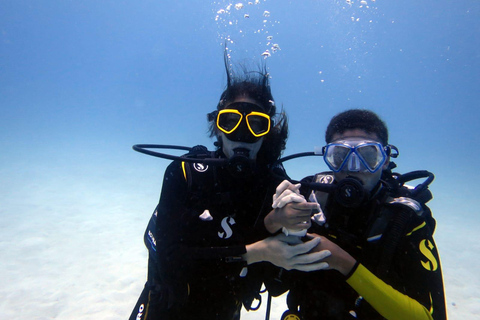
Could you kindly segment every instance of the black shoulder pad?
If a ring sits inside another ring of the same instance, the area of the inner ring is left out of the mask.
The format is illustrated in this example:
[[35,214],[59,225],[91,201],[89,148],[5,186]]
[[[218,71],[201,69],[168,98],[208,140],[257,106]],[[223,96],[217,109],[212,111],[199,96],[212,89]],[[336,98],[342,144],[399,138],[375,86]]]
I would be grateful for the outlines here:
[[285,177],[285,179],[289,178],[283,165],[284,164],[278,163],[271,167],[270,166],[270,170],[276,175],[280,177]]
[[192,148],[188,154],[207,154],[209,153],[208,148],[202,145],[197,145],[193,147]]
[[195,192],[201,189],[207,185],[210,186],[212,182],[213,177],[212,170],[214,170],[212,166],[202,163],[183,162],[183,167],[184,165],[187,182],[189,192]]
[[394,198],[388,202],[388,204],[393,205],[399,205],[407,207],[412,210],[414,211],[417,216],[421,216],[423,213],[423,208],[421,204],[417,201],[413,199],[406,197],[396,197],[398,198]]

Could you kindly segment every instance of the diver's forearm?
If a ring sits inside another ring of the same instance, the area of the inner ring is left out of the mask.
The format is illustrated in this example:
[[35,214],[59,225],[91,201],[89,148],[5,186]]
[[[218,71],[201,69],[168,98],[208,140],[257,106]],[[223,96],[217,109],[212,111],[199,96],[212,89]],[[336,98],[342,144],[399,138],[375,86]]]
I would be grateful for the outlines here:
[[421,319],[429,320],[433,319],[429,311],[417,301],[401,293],[381,280],[362,265],[360,263],[357,268],[347,280],[347,283],[375,309],[379,313],[388,320],[417,319]]

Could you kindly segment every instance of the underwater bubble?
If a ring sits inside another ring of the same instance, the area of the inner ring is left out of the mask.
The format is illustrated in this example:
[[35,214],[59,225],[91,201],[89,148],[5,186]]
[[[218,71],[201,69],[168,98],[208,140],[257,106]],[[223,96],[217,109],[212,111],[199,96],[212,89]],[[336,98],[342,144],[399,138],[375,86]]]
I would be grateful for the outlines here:
[[367,1],[363,0],[360,1],[361,5],[367,5]]
[[245,18],[250,18],[249,14],[245,14],[244,17]]
[[248,2],[248,5],[253,5],[253,2]]
[[270,16],[270,12],[268,11],[264,11],[263,16],[268,17]]
[[255,0],[255,4],[259,4],[260,2],[260,0]]
[[225,13],[225,10],[223,9],[221,9],[217,11],[217,14],[221,14]]
[[271,54],[268,49],[266,51],[261,54],[264,58],[265,59],[271,56]]
[[244,7],[243,3],[237,3],[236,5],[235,3],[235,8],[236,10],[240,10]]
[[278,44],[273,44],[271,48],[273,52],[275,52],[279,50],[281,50]]
[[269,41],[273,39],[273,36],[267,36],[267,40],[269,40]]

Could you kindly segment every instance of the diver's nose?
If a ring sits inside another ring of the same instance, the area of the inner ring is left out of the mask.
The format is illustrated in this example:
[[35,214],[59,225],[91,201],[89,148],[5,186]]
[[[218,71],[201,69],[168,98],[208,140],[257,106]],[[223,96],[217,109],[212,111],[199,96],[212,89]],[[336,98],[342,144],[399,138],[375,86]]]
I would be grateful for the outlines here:
[[241,142],[252,143],[256,141],[258,139],[253,136],[249,130],[246,122],[243,118],[237,129],[228,136],[228,138],[232,141]]
[[348,171],[353,172],[359,172],[361,169],[361,163],[359,158],[358,157],[355,153],[351,153],[348,159],[347,160],[347,165]]

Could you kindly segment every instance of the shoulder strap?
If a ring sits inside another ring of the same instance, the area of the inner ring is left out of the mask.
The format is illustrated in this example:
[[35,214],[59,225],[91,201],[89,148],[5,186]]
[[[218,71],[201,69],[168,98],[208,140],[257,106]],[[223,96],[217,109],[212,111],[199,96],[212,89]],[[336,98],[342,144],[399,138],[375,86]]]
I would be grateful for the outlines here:
[[[315,174],[313,177],[312,182],[324,184],[333,184],[334,180],[334,177],[333,172],[330,172],[326,171],[328,172],[323,172]],[[316,191],[315,194],[317,200],[320,204],[322,208],[325,208],[329,194],[325,192]],[[308,191],[308,197],[311,192],[312,191]]]
[[398,198],[394,198],[389,201],[388,200],[388,205],[399,206],[403,206],[407,207],[413,211],[417,216],[421,216],[423,213],[423,208],[421,204],[417,201],[411,198],[405,197],[396,197]]
[[[184,179],[186,180],[188,193],[190,194],[188,197],[190,201],[194,201],[198,198],[202,198],[197,193],[204,192],[204,190],[212,185],[209,181],[213,181],[213,167],[201,163],[179,162]],[[149,252],[149,260],[155,264],[158,260],[156,252],[157,237],[156,234],[156,223],[159,206],[157,205],[149,221],[144,234],[144,242]],[[210,152],[203,146],[197,146],[192,148],[192,150],[185,156],[194,157],[199,154],[203,154],[206,152]],[[211,157],[214,156],[212,151]],[[149,278],[150,276],[150,269],[149,271]]]
[[396,250],[402,238],[405,234],[408,225],[414,216],[420,217],[424,211],[422,205],[413,199],[405,197],[400,197],[396,198],[391,198],[391,200],[387,202],[387,208],[389,207],[395,210],[393,216],[387,226],[382,241],[381,257],[377,265],[377,271],[381,274],[387,273],[390,267]]
[[325,184],[332,184],[334,180],[334,176],[332,172],[330,172],[326,171],[328,172],[323,172],[315,174],[314,178],[314,182]]
[[[216,171],[214,166],[198,162],[199,163],[191,162],[182,162],[181,165],[187,185],[188,197],[188,201],[194,205],[201,199],[202,199],[206,192],[211,192],[213,188],[215,177],[215,173]],[[200,155],[203,159],[207,153],[211,159],[215,157],[215,151],[209,151],[205,146],[197,145],[191,149],[189,153],[183,156],[191,158],[195,158]]]

